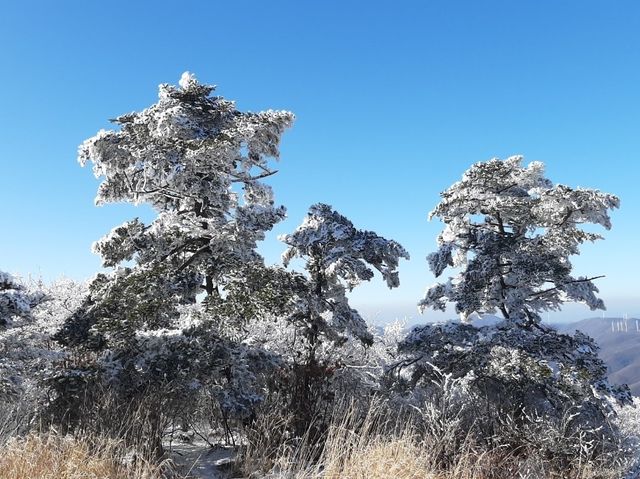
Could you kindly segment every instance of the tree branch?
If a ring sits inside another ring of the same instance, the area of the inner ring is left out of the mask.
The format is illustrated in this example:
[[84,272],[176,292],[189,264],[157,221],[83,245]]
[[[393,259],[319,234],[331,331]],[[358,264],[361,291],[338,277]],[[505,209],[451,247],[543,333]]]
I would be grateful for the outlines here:
[[[604,275],[594,277],[574,280],[564,282],[563,285],[577,283],[589,282],[594,280],[606,277]],[[529,297],[537,297],[559,289],[562,285],[556,286],[533,294]]]
[[194,262],[197,257],[208,249],[210,249],[210,247],[208,243],[193,253],[194,254],[177,269],[177,273],[182,271],[187,267]]
[[179,245],[170,250],[166,255],[162,256],[160,261],[164,261],[171,256],[179,252],[183,249],[192,244],[202,241],[207,241],[207,245],[211,238],[206,236],[204,237],[194,238],[190,239]]
[[574,211],[573,209],[569,208],[568,209],[568,210],[561,222],[555,225],[557,227],[563,226],[569,219]]
[[253,181],[265,178],[273,175],[279,172],[277,170],[268,170],[256,176],[247,175],[246,177],[232,173],[230,175],[235,179],[231,180],[232,183]]
[[498,194],[504,193],[503,192],[508,190],[509,189],[514,187],[517,186],[517,183],[513,183],[495,192],[496,196]]

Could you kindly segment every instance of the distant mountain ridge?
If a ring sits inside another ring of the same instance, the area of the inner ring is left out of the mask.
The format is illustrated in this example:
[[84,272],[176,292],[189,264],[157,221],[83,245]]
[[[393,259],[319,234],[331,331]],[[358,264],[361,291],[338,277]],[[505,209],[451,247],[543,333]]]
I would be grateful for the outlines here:
[[595,339],[600,348],[599,354],[608,366],[610,381],[615,384],[627,383],[635,396],[640,396],[640,318],[589,318],[578,322],[552,325],[560,331],[566,333],[572,333],[579,330]]

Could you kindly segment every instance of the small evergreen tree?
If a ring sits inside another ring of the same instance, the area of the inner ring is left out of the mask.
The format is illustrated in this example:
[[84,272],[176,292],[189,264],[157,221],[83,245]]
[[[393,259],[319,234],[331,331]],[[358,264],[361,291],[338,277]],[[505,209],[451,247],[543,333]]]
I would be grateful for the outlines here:
[[[10,278],[2,283],[6,286],[11,282],[11,288],[0,292],[0,303],[7,305],[13,303],[12,321],[4,328],[0,330],[0,378],[11,379],[14,395],[19,396],[19,400],[35,410],[35,403],[44,396],[41,386],[43,376],[50,372],[52,364],[61,357],[62,352],[51,338],[64,321],[81,303],[87,286],[64,277],[50,283],[32,279],[20,280]],[[1,297],[7,293],[11,295],[11,300]]]
[[32,300],[27,293],[25,287],[18,282],[13,276],[5,272],[0,271],[0,327],[5,327],[9,325],[13,319],[29,317],[31,309]]
[[349,306],[346,294],[362,282],[371,280],[374,275],[372,268],[378,270],[390,289],[399,286],[398,265],[401,258],[410,259],[407,251],[396,241],[386,239],[370,231],[357,230],[349,220],[325,204],[314,204],[306,218],[294,233],[279,237],[289,247],[282,256],[285,267],[296,257],[306,259],[305,268],[308,273],[309,286],[308,295],[297,304],[293,317],[300,318],[305,326],[304,333],[308,340],[312,358],[321,334],[332,340],[339,340],[341,334],[347,334],[357,338],[365,344],[370,344],[372,339],[366,323],[357,311]]
[[[409,259],[407,251],[396,241],[386,239],[370,231],[358,230],[348,219],[325,204],[314,204],[302,224],[291,234],[280,236],[281,240],[289,247],[282,256],[285,267],[295,258],[303,258],[307,275],[303,288],[299,288],[286,316],[289,323],[293,325],[304,339],[304,356],[299,360],[294,360],[294,371],[289,389],[291,396],[289,408],[294,408],[298,423],[296,432],[301,435],[313,420],[322,421],[320,410],[326,410],[337,388],[331,384],[335,373],[348,364],[340,363],[344,356],[331,348],[339,349],[349,338],[370,347],[374,340],[365,321],[356,310],[349,305],[347,293],[364,281],[370,281],[374,276],[374,269],[380,273],[390,289],[399,286],[398,265],[401,258]],[[319,423],[320,431],[324,425]]]

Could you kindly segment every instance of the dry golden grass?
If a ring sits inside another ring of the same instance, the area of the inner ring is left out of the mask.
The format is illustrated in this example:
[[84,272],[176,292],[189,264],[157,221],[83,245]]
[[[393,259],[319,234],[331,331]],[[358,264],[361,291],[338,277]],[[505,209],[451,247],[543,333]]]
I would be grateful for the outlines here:
[[166,465],[154,465],[141,460],[125,462],[121,449],[116,442],[106,440],[96,441],[83,440],[69,436],[63,437],[53,434],[33,434],[24,438],[11,440],[1,449],[0,460],[0,479],[155,479],[164,477],[162,473]]
[[425,454],[423,446],[416,438],[411,428],[385,421],[382,417],[382,411],[378,404],[372,405],[363,418],[357,407],[353,404],[341,404],[339,417],[335,417],[319,457],[317,450],[310,438],[304,438],[296,448],[281,449],[279,457],[268,460],[260,459],[258,450],[252,449],[244,459],[256,478],[260,476],[256,472],[256,466],[262,462],[263,471],[266,464],[271,471],[266,477],[298,479],[437,479],[433,473],[432,454]]
[[521,459],[496,453],[477,453],[470,451],[457,457],[456,463],[446,470],[440,469],[433,464],[432,451],[422,444],[409,437],[386,438],[382,437],[372,437],[351,444],[345,443],[341,448],[338,442],[325,449],[319,462],[305,465],[293,462],[283,463],[276,473],[266,477],[282,479],[441,479],[609,479],[620,479],[620,471],[610,471],[596,470],[588,466],[581,468],[571,468],[560,473],[549,470],[546,464],[538,458]]
[[295,474],[296,479],[383,479],[394,478],[417,479],[431,479],[436,477],[422,450],[410,438],[397,438],[385,441],[381,438],[376,438],[366,443],[360,444],[356,447],[341,451],[335,450],[330,454],[326,454],[321,467],[313,467]]
[[[442,435],[434,436],[421,434],[410,420],[389,420],[384,408],[374,403],[364,415],[352,406],[342,410],[329,429],[327,439],[320,452],[307,437],[294,447],[282,448],[276,457],[260,457],[260,449],[252,449],[244,458],[244,473],[256,478],[263,477],[274,479],[544,479],[620,479],[621,470],[597,468],[589,464],[572,464],[560,472],[556,471],[541,454],[531,451],[524,453],[508,452],[498,449],[489,451],[475,446],[470,438],[455,447],[448,443],[449,431],[442,431]],[[446,467],[442,463],[442,457],[447,457]]]

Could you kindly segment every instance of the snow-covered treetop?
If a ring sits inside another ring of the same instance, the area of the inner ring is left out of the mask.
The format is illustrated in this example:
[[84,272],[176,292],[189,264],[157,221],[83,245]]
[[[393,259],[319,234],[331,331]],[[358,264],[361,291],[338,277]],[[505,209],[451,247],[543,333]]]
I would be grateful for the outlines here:
[[199,83],[192,74],[185,72],[180,81],[180,87],[164,84],[159,86],[159,102],[144,110],[120,116],[113,121],[122,127],[117,131],[101,131],[80,146],[78,160],[82,166],[91,160],[96,178],[103,178],[96,200],[98,204],[121,201],[150,203],[160,211],[194,209],[200,201],[199,209],[214,214],[225,213],[233,199],[230,187],[233,182],[253,185],[258,178],[271,173],[267,161],[270,157],[278,158],[280,138],[285,129],[291,125],[294,117],[287,111],[241,112],[235,108],[235,103],[218,96],[209,96],[216,87]]
[[33,298],[28,294],[26,290],[13,276],[6,272],[0,271],[0,327],[8,325],[13,318],[22,317],[29,317]]
[[393,240],[388,240],[371,231],[357,230],[349,220],[325,204],[316,204],[310,207],[309,213],[300,226],[291,235],[284,235],[279,238],[289,246],[282,257],[285,267],[294,257],[309,258],[308,270],[320,270],[325,277],[335,277],[344,281],[347,287],[351,289],[363,281],[369,281],[374,275],[371,266],[378,270],[390,288],[397,287],[399,283],[397,269],[400,258],[409,259],[409,254],[400,244]]
[[[400,284],[397,270],[400,258],[409,259],[409,254],[399,243],[379,236],[374,232],[355,229],[353,223],[324,203],[311,206],[308,215],[294,233],[279,238],[290,247],[281,256],[286,267],[292,259],[298,257],[306,260],[305,267],[309,274],[311,296],[299,306],[309,316],[308,320],[315,323],[315,327],[330,337],[330,331],[347,332],[366,342],[371,341],[371,336],[364,321],[357,311],[349,306],[346,296],[346,290],[351,290],[363,281],[369,281],[374,275],[373,267],[379,271],[390,289]],[[325,312],[330,315],[330,323],[325,323],[322,316]]]
[[503,161],[498,159],[477,163],[464,173],[463,178],[441,194],[442,200],[428,216],[441,218],[445,226],[438,238],[439,249],[427,257],[431,271],[439,277],[448,266],[461,268],[460,274],[444,283],[439,283],[429,288],[419,305],[422,310],[428,307],[444,310],[447,302],[455,302],[457,311],[465,318],[474,313],[501,313],[505,318],[529,324],[540,322],[539,311],[558,310],[564,301],[582,302],[592,309],[604,309],[603,302],[595,296],[597,289],[589,277],[572,277],[569,255],[579,254],[579,246],[586,241],[601,239],[600,235],[584,231],[580,226],[586,223],[598,224],[609,230],[611,226],[609,210],[619,206],[619,198],[596,190],[555,185],[545,177],[543,163],[534,162],[525,167],[521,166],[522,157],[515,156]]
[[[285,207],[275,205],[271,188],[260,180],[275,173],[267,164],[271,158],[278,159],[280,136],[293,123],[294,115],[287,111],[242,112],[237,110],[234,103],[218,96],[211,96],[214,86],[200,84],[191,73],[182,74],[179,86],[161,84],[158,102],[145,110],[124,115],[112,120],[121,127],[115,131],[101,131],[80,146],[78,159],[81,165],[92,162],[95,176],[102,179],[96,200],[97,204],[113,202],[149,203],[159,214],[149,226],[136,219],[117,227],[94,245],[94,251],[102,256],[104,265],[112,267],[132,259],[141,265],[168,262],[176,273],[201,275],[207,278],[207,292],[211,294],[223,276],[238,266],[262,260],[256,251],[257,242],[264,239],[264,233],[285,217]],[[198,292],[191,290],[186,294],[193,296]]]

